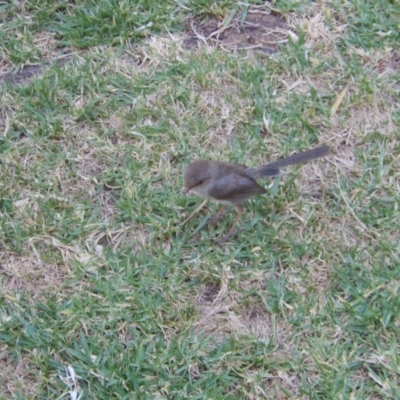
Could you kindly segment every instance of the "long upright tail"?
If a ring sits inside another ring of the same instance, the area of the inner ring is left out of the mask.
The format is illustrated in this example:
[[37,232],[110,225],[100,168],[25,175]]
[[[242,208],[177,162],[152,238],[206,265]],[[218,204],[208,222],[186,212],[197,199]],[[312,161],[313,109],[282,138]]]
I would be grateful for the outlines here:
[[271,163],[257,167],[250,168],[246,169],[246,173],[253,179],[257,179],[268,176],[276,176],[280,175],[280,168],[283,167],[300,163],[305,162],[322,157],[326,156],[330,153],[330,148],[326,145],[320,147],[295,154],[286,158],[281,159]]

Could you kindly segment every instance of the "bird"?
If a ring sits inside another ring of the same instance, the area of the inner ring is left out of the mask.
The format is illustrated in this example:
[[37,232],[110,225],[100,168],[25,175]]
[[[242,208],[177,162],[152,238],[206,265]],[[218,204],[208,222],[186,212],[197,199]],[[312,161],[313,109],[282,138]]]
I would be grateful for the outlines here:
[[237,211],[237,215],[232,226],[226,235],[219,239],[217,243],[222,243],[226,241],[235,234],[234,230],[244,211],[244,207],[243,203],[250,197],[261,194],[266,193],[265,189],[257,183],[257,180],[264,177],[275,177],[281,174],[281,168],[287,166],[306,162],[329,155],[331,149],[326,145],[309,150],[297,153],[290,156],[261,166],[248,168],[246,165],[234,163],[200,159],[193,161],[185,170],[183,174],[184,180],[184,184],[183,195],[193,193],[202,198],[210,200],[219,203],[223,205],[219,212],[209,221],[210,225],[214,223],[222,217],[226,206],[231,204]]

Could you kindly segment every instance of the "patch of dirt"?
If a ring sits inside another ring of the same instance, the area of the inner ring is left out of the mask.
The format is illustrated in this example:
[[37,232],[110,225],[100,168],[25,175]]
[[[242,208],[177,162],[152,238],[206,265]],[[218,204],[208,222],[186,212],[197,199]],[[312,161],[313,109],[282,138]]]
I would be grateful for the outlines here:
[[[188,50],[197,48],[202,44],[206,43],[210,45],[221,47],[230,51],[241,49],[249,50],[252,49],[260,51],[266,54],[272,54],[277,52],[278,44],[286,42],[288,34],[290,28],[285,19],[281,16],[271,12],[263,6],[262,9],[255,7],[249,9],[245,19],[240,9],[230,21],[225,20],[221,20],[217,17],[213,16],[207,19],[193,18],[188,19],[184,33],[183,47]],[[56,65],[60,67],[73,62],[73,55],[69,54],[59,56],[54,53],[48,54],[41,63],[24,66],[20,71],[13,71],[0,74],[0,84],[9,83],[16,84],[20,84],[30,80],[34,77],[43,74],[44,69]],[[161,39],[157,37],[157,42]]]
[[221,289],[220,285],[216,283],[210,283],[205,285],[205,286],[201,292],[199,298],[199,303],[203,304],[208,303],[213,303]]
[[42,64],[38,64],[28,65],[24,67],[18,72],[11,72],[0,76],[0,83],[10,83],[17,84],[22,83],[38,75],[41,75],[46,67],[49,67],[56,64],[59,68],[73,61],[73,56],[67,56],[65,57],[61,57],[52,61],[48,62],[43,62]]
[[244,20],[242,22],[242,13],[238,11],[229,24],[213,16],[206,20],[201,20],[198,18],[193,18],[188,21],[185,33],[187,37],[184,41],[184,47],[189,49],[198,48],[203,43],[211,44],[228,50],[245,49],[256,49],[267,54],[271,54],[276,52],[278,43],[286,42],[287,34],[289,27],[282,16],[255,9],[251,9]]

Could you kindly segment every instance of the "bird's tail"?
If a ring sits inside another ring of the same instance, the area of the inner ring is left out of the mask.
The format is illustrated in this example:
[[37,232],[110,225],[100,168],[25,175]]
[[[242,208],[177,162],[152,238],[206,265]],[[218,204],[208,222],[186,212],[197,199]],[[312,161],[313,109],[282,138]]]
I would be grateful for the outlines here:
[[246,169],[246,173],[253,179],[257,179],[268,176],[276,176],[280,175],[280,168],[283,167],[313,160],[322,157],[329,155],[330,150],[329,146],[325,145],[320,147],[295,154],[286,158],[281,159],[271,163],[257,167],[250,168]]

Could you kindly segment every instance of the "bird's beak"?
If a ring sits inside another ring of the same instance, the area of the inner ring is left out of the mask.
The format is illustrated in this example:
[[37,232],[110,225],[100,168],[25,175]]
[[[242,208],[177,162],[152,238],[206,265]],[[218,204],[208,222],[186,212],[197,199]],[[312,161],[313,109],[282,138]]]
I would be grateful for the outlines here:
[[190,190],[190,188],[186,187],[184,187],[183,191],[183,195],[186,195]]

